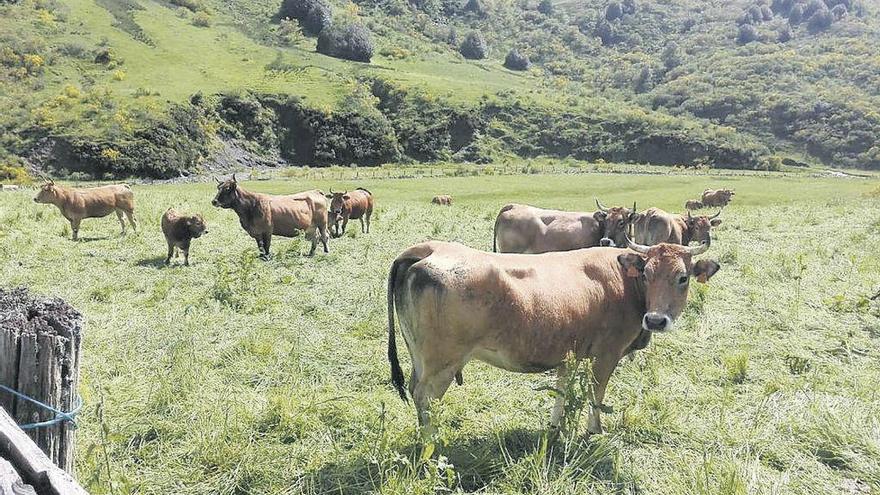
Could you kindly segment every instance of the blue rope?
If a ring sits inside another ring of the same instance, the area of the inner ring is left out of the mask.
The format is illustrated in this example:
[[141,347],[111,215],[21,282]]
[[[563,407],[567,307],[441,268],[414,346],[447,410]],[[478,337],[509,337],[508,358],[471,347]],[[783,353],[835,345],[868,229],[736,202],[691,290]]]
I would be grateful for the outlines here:
[[82,406],[82,400],[80,396],[76,396],[76,404],[73,410],[69,412],[63,412],[37,400],[32,398],[4,385],[0,384],[0,390],[3,390],[21,399],[32,403],[55,414],[55,418],[51,420],[35,423],[19,425],[22,430],[27,430],[51,426],[65,422],[70,422],[75,429],[76,427],[76,417]]

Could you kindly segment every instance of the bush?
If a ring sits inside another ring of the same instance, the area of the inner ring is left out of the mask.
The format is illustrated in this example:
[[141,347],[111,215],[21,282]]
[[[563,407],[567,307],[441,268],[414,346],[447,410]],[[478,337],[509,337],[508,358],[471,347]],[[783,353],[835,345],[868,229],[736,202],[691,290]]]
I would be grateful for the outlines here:
[[541,0],[538,4],[537,9],[541,14],[548,15],[552,15],[554,11],[554,7],[552,1],[553,0]]
[[756,29],[753,25],[749,24],[745,24],[740,26],[736,40],[738,44],[742,45],[750,43],[756,41],[758,38],[758,33]]
[[808,29],[814,33],[826,30],[832,25],[834,18],[831,12],[826,7],[826,9],[818,11],[809,18],[808,23]]
[[832,17],[836,20],[840,20],[848,14],[848,10],[845,4],[836,4],[831,10]]
[[280,8],[279,13],[279,18],[287,18],[300,20],[304,19],[313,8],[317,5],[323,3],[323,0],[284,0]]
[[595,36],[601,40],[602,44],[606,46],[614,44],[618,41],[618,37],[614,28],[611,23],[604,19],[601,19],[597,24],[595,30]]
[[32,181],[27,171],[24,167],[12,164],[0,163],[0,181],[15,184],[30,184]]
[[344,26],[338,26],[332,25],[321,32],[318,38],[317,47],[318,52],[332,57],[363,62],[370,62],[373,52],[373,46],[369,31],[361,24],[354,23]]
[[781,43],[785,43],[791,40],[792,36],[792,31],[790,25],[785,25],[780,29],[777,40]]
[[323,30],[331,25],[332,21],[332,10],[328,5],[322,2],[318,2],[309,11],[305,17],[301,22],[304,29],[311,34],[320,34]]
[[523,71],[528,69],[530,65],[529,57],[522,54],[517,49],[512,49],[507,55],[505,59],[504,66],[509,69],[514,70]]
[[624,14],[632,15],[636,13],[637,9],[636,0],[623,0],[622,5],[622,9]]
[[773,17],[773,13],[769,6],[765,5],[762,5],[760,10],[764,21],[768,21],[772,20]]
[[459,51],[465,58],[474,60],[486,58],[488,49],[486,42],[482,35],[477,31],[473,31],[466,36],[459,49]]
[[802,22],[804,18],[804,8],[802,4],[795,4],[789,12],[789,22],[792,26],[796,26]]
[[207,13],[203,12],[198,12],[193,16],[192,25],[199,27],[210,27],[211,23],[211,18]]
[[464,7],[464,11],[468,12],[482,16],[486,15],[487,10],[482,0],[468,0]]
[[607,21],[613,21],[622,17],[623,15],[623,8],[620,3],[616,2],[610,2],[606,7],[604,15]]

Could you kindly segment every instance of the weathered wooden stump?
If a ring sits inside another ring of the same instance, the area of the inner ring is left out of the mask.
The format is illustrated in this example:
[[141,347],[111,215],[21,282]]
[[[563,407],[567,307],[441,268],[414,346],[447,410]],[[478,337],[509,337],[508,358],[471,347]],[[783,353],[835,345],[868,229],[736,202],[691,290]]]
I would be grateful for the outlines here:
[[[77,392],[82,331],[82,316],[62,300],[35,298],[24,287],[8,291],[0,290],[0,384],[64,413],[76,410],[80,406]],[[69,473],[73,473],[75,440],[74,423],[60,418],[57,413],[14,394],[7,390],[0,389],[0,405],[14,421],[25,428],[28,435],[57,466]]]

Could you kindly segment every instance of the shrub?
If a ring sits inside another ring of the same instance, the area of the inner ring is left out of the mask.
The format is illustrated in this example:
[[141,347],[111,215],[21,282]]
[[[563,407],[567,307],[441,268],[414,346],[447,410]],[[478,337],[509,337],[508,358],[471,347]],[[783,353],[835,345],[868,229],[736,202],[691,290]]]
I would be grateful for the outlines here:
[[831,12],[826,7],[826,9],[818,11],[809,18],[808,23],[808,29],[813,33],[823,31],[829,28],[833,22],[834,18]]
[[193,17],[192,24],[198,27],[210,27],[211,23],[211,17],[205,12],[201,11],[196,13]]
[[202,7],[202,2],[199,0],[169,0],[174,5],[180,6],[185,8],[193,12],[199,11]]
[[792,36],[792,31],[790,25],[785,25],[780,29],[777,40],[781,43],[785,43],[791,40]]
[[297,22],[289,19],[281,19],[279,25],[277,32],[279,42],[285,45],[295,45],[304,40],[305,37],[301,28]]
[[466,36],[459,49],[459,51],[466,59],[482,59],[486,58],[488,49],[486,42],[481,33],[477,31],[473,31]]
[[748,9],[748,13],[753,23],[759,23],[763,21],[763,17],[760,6],[754,5]]
[[610,2],[606,7],[604,15],[607,21],[613,21],[622,17],[623,15],[623,8],[620,3],[616,2]]
[[772,20],[773,16],[773,13],[769,6],[765,5],[762,5],[760,9],[764,21],[768,21]]
[[756,41],[758,38],[758,33],[756,29],[753,25],[749,24],[745,24],[740,26],[736,40],[738,44],[742,45],[750,43]]
[[0,163],[0,181],[17,184],[30,184],[32,181],[27,171],[24,167],[12,164]]
[[537,9],[540,13],[548,16],[553,14],[554,10],[554,6],[551,0],[541,0],[538,4]]
[[280,8],[279,13],[279,18],[287,18],[301,20],[305,18],[312,9],[317,5],[323,3],[323,0],[284,0]]
[[623,0],[622,5],[622,10],[624,14],[632,15],[636,13],[637,9],[636,0]]
[[332,21],[332,11],[328,4],[321,2],[314,4],[305,17],[301,22],[304,29],[311,34],[320,34],[323,30],[331,25]]
[[530,61],[528,56],[522,54],[516,49],[510,50],[505,59],[504,66],[509,69],[514,70],[523,71],[528,69],[530,65]]
[[840,20],[848,14],[848,10],[845,4],[836,4],[831,10],[832,17],[836,20]]
[[603,45],[607,46],[616,43],[618,39],[616,32],[611,23],[604,19],[601,19],[597,24],[595,30],[595,36],[599,38]]
[[802,4],[795,4],[789,12],[789,23],[794,26],[796,26],[802,22],[804,18],[804,8]]
[[369,62],[373,54],[373,46],[369,31],[361,24],[352,23],[344,26],[338,26],[332,25],[320,33],[317,43],[317,52],[337,58],[363,62]]
[[483,16],[488,12],[482,0],[468,0],[464,7],[464,11]]

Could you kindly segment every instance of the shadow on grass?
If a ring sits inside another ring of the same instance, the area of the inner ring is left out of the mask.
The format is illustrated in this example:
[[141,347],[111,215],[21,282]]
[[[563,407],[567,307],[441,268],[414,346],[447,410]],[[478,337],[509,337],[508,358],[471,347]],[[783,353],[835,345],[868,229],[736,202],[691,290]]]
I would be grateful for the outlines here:
[[109,240],[113,238],[110,236],[104,236],[102,237],[79,237],[76,242],[80,242],[84,243],[91,242]]
[[145,258],[140,260],[135,263],[136,266],[143,267],[149,267],[158,269],[162,269],[168,267],[165,263],[166,256],[160,256],[156,257]]

